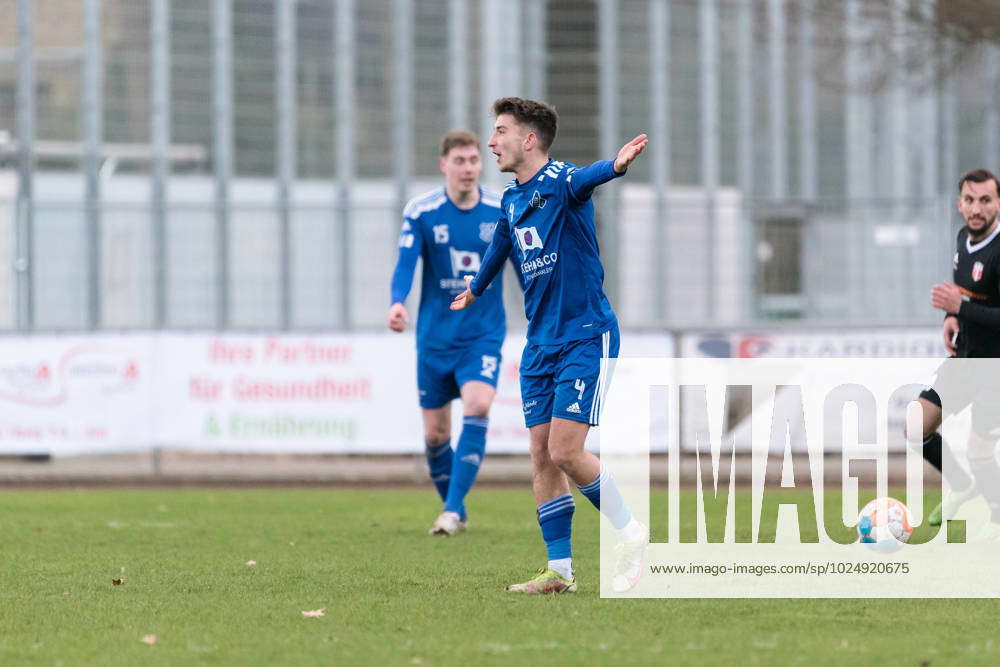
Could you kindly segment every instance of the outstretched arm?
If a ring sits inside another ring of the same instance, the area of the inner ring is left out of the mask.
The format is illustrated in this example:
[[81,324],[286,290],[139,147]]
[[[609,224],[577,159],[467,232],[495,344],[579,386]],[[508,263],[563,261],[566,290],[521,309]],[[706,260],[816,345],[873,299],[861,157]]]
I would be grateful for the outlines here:
[[451,310],[460,310],[470,305],[479,295],[480,297],[502,268],[510,253],[511,245],[509,226],[505,216],[501,216],[495,228],[492,240],[486,252],[479,271],[473,280],[470,276],[466,276],[466,290],[455,298],[450,306]]
[[576,200],[583,202],[590,198],[596,187],[625,173],[628,167],[644,149],[648,143],[648,138],[646,134],[640,134],[622,147],[614,160],[603,160],[576,170],[566,178],[572,195]]

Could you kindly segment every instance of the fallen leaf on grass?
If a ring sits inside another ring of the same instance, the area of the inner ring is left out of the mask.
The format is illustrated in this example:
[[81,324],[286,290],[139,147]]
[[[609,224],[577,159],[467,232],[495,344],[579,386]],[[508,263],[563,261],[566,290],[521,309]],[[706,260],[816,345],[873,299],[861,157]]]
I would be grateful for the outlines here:
[[312,610],[307,611],[305,610],[301,611],[303,617],[321,617],[325,616],[325,608],[320,608],[322,609]]
[[119,578],[117,579],[113,579],[112,582],[115,586],[121,585],[125,584],[124,579]]
[[155,644],[157,640],[157,636],[154,634],[145,635],[142,639],[142,642],[151,645]]
[[248,566],[255,566],[257,563],[258,562],[254,560],[250,560],[245,563]]
[[63,594],[63,596],[70,596],[71,594],[71,592],[69,591],[64,591]]

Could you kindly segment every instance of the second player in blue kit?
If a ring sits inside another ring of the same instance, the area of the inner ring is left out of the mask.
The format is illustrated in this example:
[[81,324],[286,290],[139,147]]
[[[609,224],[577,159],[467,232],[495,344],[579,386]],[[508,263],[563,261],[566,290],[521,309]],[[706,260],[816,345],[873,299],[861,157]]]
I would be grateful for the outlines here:
[[[399,255],[392,279],[389,328],[402,332],[409,318],[404,304],[411,287],[418,257],[423,259],[420,306],[417,322],[417,382],[424,424],[425,450],[431,477],[445,505],[431,528],[431,534],[453,535],[467,527],[465,500],[485,456],[488,417],[500,373],[501,349],[505,336],[506,322],[500,281],[484,293],[482,301],[464,314],[449,313],[450,301],[465,289],[464,277],[478,273],[486,249],[493,235],[499,212],[499,197],[478,185],[482,167],[478,138],[466,131],[452,131],[442,141],[440,167],[445,176],[446,184],[411,200],[405,208],[399,242]],[[456,448],[451,448],[451,402],[458,397],[463,401],[463,426]]]

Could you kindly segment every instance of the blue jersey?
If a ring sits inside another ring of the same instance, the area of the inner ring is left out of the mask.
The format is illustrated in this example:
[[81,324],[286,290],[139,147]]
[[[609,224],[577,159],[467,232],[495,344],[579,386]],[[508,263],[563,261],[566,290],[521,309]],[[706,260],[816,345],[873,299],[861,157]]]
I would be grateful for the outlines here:
[[463,311],[450,311],[451,300],[466,289],[464,277],[478,272],[499,216],[499,199],[496,194],[480,188],[480,202],[469,210],[461,210],[450,201],[443,186],[410,201],[404,209],[397,263],[392,277],[391,303],[404,302],[411,288],[417,257],[423,258],[421,297],[417,322],[417,345],[419,349],[442,350],[464,347],[477,342],[495,341],[499,348],[505,336],[506,319],[503,306],[501,280],[489,288],[481,299]]
[[597,186],[617,176],[610,161],[601,161],[580,169],[566,163],[551,160],[525,183],[510,182],[502,195],[501,214],[494,237],[470,290],[476,295],[485,294],[508,254],[513,250],[524,285],[526,314],[528,321],[527,341],[535,345],[550,345],[599,336],[617,325],[616,317],[603,290],[604,271],[600,260],[591,194]]

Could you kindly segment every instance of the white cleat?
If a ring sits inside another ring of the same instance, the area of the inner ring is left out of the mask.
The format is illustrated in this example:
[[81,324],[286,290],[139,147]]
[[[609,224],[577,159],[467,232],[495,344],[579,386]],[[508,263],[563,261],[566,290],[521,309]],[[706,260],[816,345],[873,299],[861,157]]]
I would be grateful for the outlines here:
[[429,531],[429,534],[436,535],[453,536],[466,529],[466,522],[461,521],[459,514],[451,511],[444,511],[437,517]]
[[617,557],[612,584],[612,588],[615,593],[624,593],[632,589],[639,581],[643,573],[644,563],[644,554],[649,542],[649,528],[642,524],[642,535],[640,539],[619,542],[615,548]]

